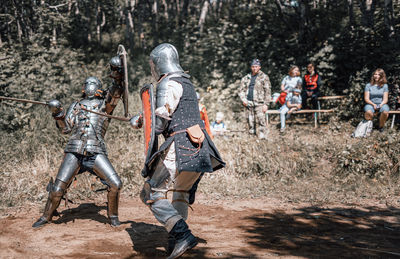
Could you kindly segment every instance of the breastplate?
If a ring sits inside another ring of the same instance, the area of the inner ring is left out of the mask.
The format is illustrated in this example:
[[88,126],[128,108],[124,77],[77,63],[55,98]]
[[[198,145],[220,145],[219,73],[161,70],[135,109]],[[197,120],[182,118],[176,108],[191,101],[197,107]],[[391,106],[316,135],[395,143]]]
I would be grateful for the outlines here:
[[[106,154],[106,147],[104,141],[104,136],[108,127],[109,119],[103,116],[88,112],[80,109],[75,116],[75,122],[70,139],[69,140],[65,152],[72,152],[80,154],[95,154],[102,153]],[[104,107],[105,107],[103,99],[85,99],[80,101],[77,105],[82,106],[87,109],[97,112],[104,112]]]

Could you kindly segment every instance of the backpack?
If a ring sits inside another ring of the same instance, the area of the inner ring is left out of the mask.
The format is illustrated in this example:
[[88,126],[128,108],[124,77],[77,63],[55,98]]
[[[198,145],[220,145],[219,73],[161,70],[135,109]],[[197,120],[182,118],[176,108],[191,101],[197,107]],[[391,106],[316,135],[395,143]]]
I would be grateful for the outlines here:
[[355,130],[351,135],[351,137],[357,138],[364,137],[368,137],[372,131],[373,125],[372,121],[371,121],[364,120],[360,122]]

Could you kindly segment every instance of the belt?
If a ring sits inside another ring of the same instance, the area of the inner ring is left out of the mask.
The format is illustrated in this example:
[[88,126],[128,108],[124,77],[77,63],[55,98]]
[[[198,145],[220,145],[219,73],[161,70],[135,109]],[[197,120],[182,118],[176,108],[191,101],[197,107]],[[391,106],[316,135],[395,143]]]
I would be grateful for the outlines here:
[[[180,133],[185,133],[186,131],[186,129],[181,130],[175,131],[169,134],[169,137],[173,136]],[[203,130],[205,130],[205,128],[200,128]]]

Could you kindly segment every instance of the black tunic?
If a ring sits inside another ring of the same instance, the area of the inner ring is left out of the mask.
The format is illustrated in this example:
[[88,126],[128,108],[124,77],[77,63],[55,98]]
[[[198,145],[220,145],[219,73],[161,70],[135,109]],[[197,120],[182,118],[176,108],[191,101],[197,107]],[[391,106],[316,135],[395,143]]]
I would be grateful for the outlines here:
[[[167,136],[165,142],[161,145],[159,150],[146,162],[146,165],[152,172],[151,167],[156,165],[156,160],[164,158],[169,146],[171,145],[174,140],[175,146],[177,169],[180,173],[181,171],[200,172],[212,172],[222,168],[226,165],[222,160],[218,151],[205,129],[204,122],[200,119],[200,115],[196,93],[194,88],[191,82],[187,77],[173,77],[169,79],[177,82],[181,84],[183,88],[182,96],[176,109],[172,115],[172,118],[164,135]],[[205,138],[199,151],[198,144],[192,143],[184,129],[199,124],[205,136]],[[175,134],[170,136],[173,132],[181,132]]]

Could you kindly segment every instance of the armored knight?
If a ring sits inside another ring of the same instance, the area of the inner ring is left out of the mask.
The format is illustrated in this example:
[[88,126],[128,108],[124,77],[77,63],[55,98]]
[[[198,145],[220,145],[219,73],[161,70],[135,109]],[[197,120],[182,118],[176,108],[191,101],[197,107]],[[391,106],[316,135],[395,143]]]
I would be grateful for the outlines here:
[[113,79],[113,83],[104,93],[101,89],[102,85],[99,79],[95,77],[88,77],[85,81],[83,88],[83,99],[77,102],[72,103],[66,112],[59,101],[55,100],[49,102],[49,106],[53,116],[56,121],[56,125],[63,134],[72,133],[64,151],[65,155],[60,167],[54,183],[51,181],[48,187],[49,195],[43,214],[33,225],[34,229],[51,221],[53,215],[56,214],[56,210],[67,189],[76,175],[83,172],[88,171],[98,176],[103,183],[107,185],[108,195],[107,194],[108,206],[107,212],[112,226],[119,226],[118,211],[119,196],[122,185],[120,178],[113,167],[108,158],[104,139],[110,120],[109,118],[83,110],[85,109],[103,113],[111,114],[116,106],[119,99],[123,92],[122,75],[123,74],[120,57],[113,57],[110,62],[111,76]]
[[[200,118],[196,92],[188,74],[184,73],[179,63],[178,53],[173,45],[165,43],[156,47],[150,54],[150,63],[152,74],[157,83],[155,101],[151,100],[150,103],[155,103],[154,111],[155,117],[154,130],[155,136],[162,134],[166,139],[159,148],[150,145],[142,174],[147,177],[140,196],[143,202],[149,206],[156,219],[165,227],[169,234],[167,252],[170,258],[177,258],[190,249],[197,245],[197,239],[191,232],[186,222],[188,215],[188,207],[190,192],[201,174],[205,172],[212,172],[221,168],[225,165],[211,139],[205,129],[204,123]],[[145,121],[147,116],[144,108],[143,115],[145,133],[149,129],[146,125],[152,125]],[[131,120],[132,127],[138,128],[138,118],[136,117]],[[172,191],[172,203],[167,198],[167,194]]]

